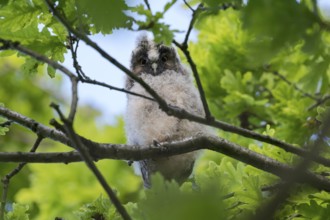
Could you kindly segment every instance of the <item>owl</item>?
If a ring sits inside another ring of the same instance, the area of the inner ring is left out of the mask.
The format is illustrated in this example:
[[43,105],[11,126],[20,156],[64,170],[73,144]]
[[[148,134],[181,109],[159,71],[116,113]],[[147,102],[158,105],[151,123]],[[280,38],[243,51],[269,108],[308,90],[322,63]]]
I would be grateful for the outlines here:
[[[156,43],[145,36],[143,36],[138,40],[136,49],[133,50],[131,60],[131,71],[141,78],[165,100],[168,104],[182,108],[189,112],[200,116],[204,116],[204,112],[198,91],[195,86],[190,73],[182,64],[174,48],[160,43]],[[158,103],[139,97],[128,94],[127,101],[127,106],[125,118],[125,127],[128,144],[137,145],[148,147],[154,143],[178,141],[198,134],[210,132],[205,126],[185,119],[181,119],[168,115],[160,109]],[[200,153],[199,151],[196,151],[183,154],[167,157],[143,160],[138,162],[139,167],[141,172],[145,187],[150,188],[151,184],[150,178],[153,173],[158,172],[167,180],[175,180],[180,184],[184,182],[192,173],[195,161]],[[126,83],[126,89],[130,91],[151,97],[142,86],[127,76]]]

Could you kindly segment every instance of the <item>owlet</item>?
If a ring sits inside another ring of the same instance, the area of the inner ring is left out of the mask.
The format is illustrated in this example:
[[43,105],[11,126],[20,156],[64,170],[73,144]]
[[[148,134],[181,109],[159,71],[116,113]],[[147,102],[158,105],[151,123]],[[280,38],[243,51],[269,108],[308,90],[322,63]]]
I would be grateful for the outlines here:
[[[199,94],[193,82],[191,75],[186,68],[182,65],[174,48],[163,44],[157,44],[143,35],[138,41],[136,49],[132,52],[131,63],[131,71],[140,77],[163,98],[167,101],[168,104],[182,108],[189,112],[204,117],[204,113]],[[127,140],[128,144],[140,145],[147,147],[155,143],[177,141],[202,133],[207,133],[208,129],[206,126],[184,119],[169,116],[161,110],[156,102],[132,95],[128,95],[127,108],[125,118]],[[151,184],[150,179],[152,173],[159,172],[168,180],[175,179],[180,185],[191,175],[195,161],[199,154],[197,151],[192,152],[174,156],[143,160],[138,162],[139,166],[144,182],[145,187],[150,188]],[[127,77],[126,82],[126,89],[146,96],[150,96],[141,85]]]

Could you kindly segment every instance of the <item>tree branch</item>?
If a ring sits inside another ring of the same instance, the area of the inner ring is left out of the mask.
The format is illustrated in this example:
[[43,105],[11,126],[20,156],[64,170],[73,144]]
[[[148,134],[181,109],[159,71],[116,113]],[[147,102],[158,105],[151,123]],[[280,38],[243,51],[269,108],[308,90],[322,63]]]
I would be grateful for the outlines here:
[[[72,144],[68,137],[60,131],[52,129],[25,116],[0,106],[0,115],[19,124],[23,126],[28,128],[35,133],[62,143],[68,146],[72,146]],[[268,142],[273,143],[278,146],[288,151],[296,154],[302,157],[309,155],[314,161],[324,165],[330,167],[330,160],[322,157],[318,155],[311,154],[303,148],[299,148],[281,141],[271,138],[271,137],[258,134],[245,129],[238,128],[236,127],[222,122],[214,121],[214,126],[221,126],[225,129],[237,132],[236,128],[238,131],[242,130],[250,135],[255,139],[261,138],[267,140],[263,142]],[[98,149],[97,145],[96,143],[84,138],[84,143],[88,146],[94,151]],[[205,122],[205,119],[201,118],[201,122]]]
[[122,217],[125,220],[131,220],[131,218],[127,212],[125,208],[121,203],[117,197],[115,193],[105,179],[102,174],[96,166],[93,161],[93,159],[89,152],[89,150],[83,143],[80,138],[75,132],[72,126],[72,121],[66,119],[60,110],[58,105],[52,103],[51,106],[52,107],[56,110],[60,117],[62,122],[64,123],[64,130],[65,128],[67,134],[72,142],[73,145],[75,149],[77,149],[86,164],[90,169],[93,173],[101,185],[108,195],[113,204],[116,208],[118,212]]
[[[3,180],[2,178],[3,187],[3,191],[1,199],[0,212],[0,219],[4,219],[5,208],[7,199],[7,196],[9,185],[11,178],[12,178],[22,170],[27,163],[25,162],[21,162],[17,167],[8,174],[4,176]],[[30,151],[30,153],[34,153],[37,149],[41,142],[43,138],[43,137],[40,136],[39,135]]]
[[[41,152],[37,153],[23,152],[0,152],[0,162],[13,163],[21,162],[28,163],[62,163],[67,164],[75,162],[82,162],[83,160],[80,155],[79,152],[75,151],[71,151],[69,152]],[[106,159],[104,158],[97,158],[97,160],[100,159]]]
[[[180,48],[186,57],[189,64],[192,70],[197,86],[203,106],[205,114],[205,118],[208,120],[213,121],[214,119],[210,112],[208,104],[206,99],[205,94],[199,75],[196,65],[192,58],[188,49],[188,42],[190,34],[193,28],[195,22],[200,11],[203,6],[203,4],[199,4],[196,10],[193,10],[192,18],[189,25],[185,38],[182,44],[179,44],[177,41],[173,40],[173,43],[179,48]],[[188,5],[186,2],[185,3]]]
[[144,2],[150,12],[151,12],[151,8],[149,3],[148,0],[144,0]]
[[[71,81],[78,77],[72,72],[64,66],[52,60],[25,47],[16,42],[13,42],[9,40],[1,39],[0,37],[0,43],[1,43],[6,46],[3,46],[2,50],[6,50],[11,49],[16,50],[33,58],[41,62],[46,63],[55,69],[59,70],[69,77]],[[156,101],[154,99],[137,93],[131,92],[125,89],[112,86],[105,83],[90,79],[91,78],[85,77],[87,78],[83,78],[79,79],[81,82],[91,84],[97,85],[113,90],[126,93],[132,95],[147,99],[152,101]]]
[[[272,71],[273,74],[277,76],[286,83],[291,86],[297,91],[301,93],[302,95],[311,99],[315,101],[316,103],[307,108],[308,112],[309,111],[318,106],[322,104],[328,100],[329,98],[330,100],[330,95],[324,96],[323,98],[319,98],[311,94],[306,92],[300,88],[294,83],[293,83],[287,79],[284,75],[281,74],[277,71]],[[266,68],[266,69],[267,70],[269,67]]]
[[[83,144],[90,149],[90,153],[94,160],[105,159],[110,159],[131,160],[135,161],[152,158],[156,158],[181,154],[202,149],[207,149],[224,154],[245,163],[262,170],[273,174],[284,179],[291,175],[295,175],[296,169],[288,165],[279,162],[273,159],[250,150],[246,148],[230,142],[224,139],[214,136],[207,136],[197,135],[196,137],[169,143],[168,142],[160,143],[156,146],[145,146],[118,144],[102,144],[93,142],[89,145]],[[37,153],[33,154],[29,153],[0,153],[0,161],[5,162],[13,162],[24,161],[32,163],[57,162],[69,163],[79,161],[79,155],[75,152],[67,152],[65,153]],[[330,192],[330,180],[320,175],[308,171],[304,171],[303,176],[295,181],[302,183],[306,183],[311,185],[316,188],[328,191]],[[60,159],[63,155],[63,160]]]
[[314,100],[315,101],[317,101],[320,100],[316,97],[308,93],[307,93],[300,88],[295,84],[288,80],[285,76],[281,74],[277,71],[273,71],[272,73],[277,76],[281,79],[286,83],[291,86],[296,90],[302,94],[304,96]]
[[[107,88],[111,90],[115,90],[121,92],[143,98],[153,101],[155,101],[154,99],[144,95],[133,92],[130,91],[122,88],[118,88],[99,81],[92,79],[86,75],[79,64],[77,55],[79,40],[77,40],[72,36],[70,35],[69,39],[70,45],[70,49],[73,61],[73,65],[75,69],[79,79],[82,83],[86,83],[96,85]],[[76,43],[76,44],[74,43],[75,41]]]
[[16,112],[10,110],[4,107],[0,106],[0,115],[23,126],[29,129],[33,132],[40,136],[49,138],[56,141],[64,144],[68,146],[71,146],[70,140],[68,139],[66,135],[59,131],[54,129],[52,129],[34,120],[20,114]]
[[322,98],[317,100],[318,101],[307,109],[309,111],[318,106],[324,103],[328,100],[330,100],[330,95],[327,95]]
[[195,12],[195,10],[188,4],[186,0],[183,0],[186,6],[193,12]]

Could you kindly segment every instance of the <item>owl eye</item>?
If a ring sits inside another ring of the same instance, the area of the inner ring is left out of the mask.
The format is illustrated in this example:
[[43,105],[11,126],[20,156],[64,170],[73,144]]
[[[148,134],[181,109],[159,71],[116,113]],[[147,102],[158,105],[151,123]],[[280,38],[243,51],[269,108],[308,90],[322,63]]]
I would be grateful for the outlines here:
[[144,58],[140,58],[139,62],[142,66],[143,65],[147,64],[147,60]]
[[165,55],[161,57],[161,61],[163,62],[167,62],[168,61],[168,57]]

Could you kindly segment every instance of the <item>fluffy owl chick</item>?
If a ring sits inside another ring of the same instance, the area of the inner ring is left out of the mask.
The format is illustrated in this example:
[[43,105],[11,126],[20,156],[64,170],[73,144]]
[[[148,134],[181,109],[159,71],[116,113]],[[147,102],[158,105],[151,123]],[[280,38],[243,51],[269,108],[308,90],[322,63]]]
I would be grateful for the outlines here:
[[[171,105],[180,107],[191,113],[198,115],[203,116],[203,110],[198,91],[194,85],[192,78],[190,74],[181,63],[174,48],[166,46],[162,44],[157,44],[143,36],[138,42],[137,48],[132,52],[131,65],[132,72],[142,78],[152,88]],[[166,142],[176,141],[202,133],[206,133],[208,129],[204,126],[184,119],[180,119],[168,115],[160,109],[158,103],[136,96],[128,95],[127,107],[125,119],[126,125],[126,132],[128,144],[137,144],[147,147],[155,142]],[[150,187],[150,175],[156,172],[160,172],[167,180],[173,179],[180,183],[184,182],[191,174],[197,157],[199,152],[195,151],[189,153],[168,157],[139,161],[139,163],[145,187]],[[139,84],[127,78],[126,85],[127,90],[147,96],[151,96]]]

